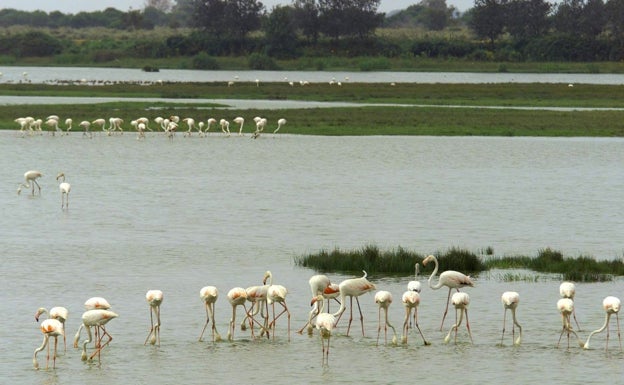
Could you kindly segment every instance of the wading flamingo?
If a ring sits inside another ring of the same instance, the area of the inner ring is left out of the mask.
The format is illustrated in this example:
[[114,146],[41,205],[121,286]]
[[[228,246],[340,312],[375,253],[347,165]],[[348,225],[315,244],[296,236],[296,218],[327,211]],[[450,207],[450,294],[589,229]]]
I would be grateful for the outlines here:
[[431,345],[425,338],[418,324],[417,315],[418,307],[420,303],[420,295],[418,292],[409,290],[404,292],[402,296],[402,301],[406,311],[403,327],[402,343],[405,344],[407,343],[407,337],[409,333],[409,325],[411,322],[411,314],[413,310],[413,324],[418,330],[423,340],[424,345]]
[[385,315],[384,324],[385,344],[387,344],[387,331],[388,325],[393,331],[393,335],[392,344],[396,346],[397,340],[396,331],[393,325],[389,323],[388,316],[388,309],[393,300],[392,295],[389,291],[380,290],[376,293],[374,297],[374,302],[379,306],[378,313],[378,326],[377,345],[378,345],[381,327],[381,313],[383,309]]
[[[313,298],[319,295],[322,295],[324,291],[327,287],[331,285],[331,282],[328,276],[322,274],[313,275],[313,276],[308,280]],[[308,334],[312,334],[313,327],[311,322],[318,312],[319,308],[315,301],[316,306],[311,309],[307,323],[297,332],[302,335],[302,331],[308,326]]]
[[609,322],[611,315],[615,314],[617,322],[616,322],[618,330],[617,334],[619,340],[620,350],[622,350],[621,337],[619,323],[619,318],[618,314],[621,306],[621,302],[618,297],[610,296],[604,298],[602,305],[604,310],[606,314],[605,322],[601,328],[591,332],[585,344],[584,345],[584,349],[588,349],[590,340],[593,335],[597,333],[601,333],[606,327],[607,331],[606,345],[605,350],[608,350],[609,334]]
[[243,126],[245,121],[243,117],[237,117],[233,119],[233,122],[240,125],[239,128],[239,136],[240,136],[244,135],[242,134]]
[[219,123],[221,127],[222,132],[228,136],[230,136],[229,123],[230,125],[229,121],[225,120],[226,119],[221,119]]
[[278,124],[277,128],[273,131],[274,134],[278,132],[282,126],[283,126],[287,123],[286,119],[282,118],[278,120]]
[[574,305],[573,301],[569,298],[563,298],[557,301],[557,307],[562,317],[562,330],[557,344],[557,348],[559,347],[560,341],[564,333],[567,333],[568,347],[569,348],[570,333],[574,334],[576,337],[580,347],[584,347],[584,343],[580,341],[580,340],[577,334],[572,328],[570,321],[570,317],[574,310]]
[[[504,309],[504,315],[502,332],[501,343],[502,346],[505,331],[507,310],[510,310],[512,314],[512,340],[515,345],[520,345],[522,336],[522,327],[518,322],[516,318],[516,310],[518,306],[520,300],[519,293],[512,291],[507,291],[502,294],[501,299]],[[515,334],[515,326],[519,327],[519,334],[518,338],[514,342]]]
[[340,283],[339,286],[341,301],[340,299],[341,305],[338,311],[332,315],[336,317],[340,318],[346,309],[346,297],[350,297],[350,316],[347,331],[347,335],[348,337],[353,317],[353,307],[352,302],[354,297],[355,297],[360,316],[363,337],[364,335],[363,317],[358,298],[361,295],[371,291],[376,290],[376,286],[367,280],[367,275],[366,271],[363,271],[363,276],[359,278],[354,278],[345,280]]
[[407,285],[407,290],[410,291],[414,291],[420,294],[421,290],[421,283],[419,280],[419,264],[420,263],[416,262],[415,267],[415,276],[414,280],[409,281]]
[[55,369],[55,363],[57,355],[58,336],[64,335],[64,331],[63,326],[61,322],[55,319],[45,319],[41,324],[40,329],[43,334],[43,341],[41,346],[35,349],[33,357],[33,365],[35,369],[39,369],[39,365],[37,359],[37,354],[47,346],[46,370],[49,364],[50,353],[49,338],[54,336],[53,366]]
[[[54,307],[48,310],[42,307],[38,309],[35,315],[35,319],[38,323],[41,315],[47,313],[49,318],[50,319],[54,319],[62,323],[63,329],[65,331],[65,324],[69,314],[68,310],[64,307],[58,307]],[[64,351],[66,351],[66,337],[63,331],[64,347]]]
[[[267,299],[267,305],[272,305],[273,320],[268,326],[268,330],[273,329],[273,339],[275,336],[276,320],[285,313],[287,314],[288,322],[288,339],[290,342],[290,323],[291,315],[286,303],[286,296],[288,292],[286,287],[272,283],[273,279],[272,273],[268,270],[262,283],[266,285],[268,280]],[[283,309],[276,317],[275,313],[275,303],[279,303]]]
[[221,340],[221,337],[216,329],[214,313],[215,311],[215,304],[218,298],[218,289],[214,286],[204,286],[200,291],[200,297],[205,304],[206,314],[206,322],[198,341],[201,341],[204,333],[209,322],[212,321],[212,338],[213,342]]
[[[319,313],[316,318],[315,323],[316,330],[319,330],[319,334],[322,344],[322,361],[323,365],[328,365],[328,360],[331,335],[332,331],[337,321],[334,315],[324,312],[324,298],[321,294],[312,299],[311,305],[315,305],[316,308],[320,306]],[[325,340],[327,340],[327,347],[325,347]],[[320,305],[317,303],[320,302]]]
[[22,187],[27,189],[30,188],[32,189],[31,193],[34,197],[35,194],[34,189],[36,184],[39,191],[39,194],[41,194],[41,186],[37,183],[37,179],[43,176],[42,172],[35,170],[30,170],[24,173],[24,183],[19,184],[17,192],[18,196],[21,192]]
[[98,340],[96,337],[95,351],[92,355],[88,357],[87,352],[87,346],[92,340],[91,327],[103,327],[106,323],[119,316],[110,310],[97,309],[93,310],[89,310],[83,313],[82,318],[83,325],[87,332],[88,338],[83,341],[83,350],[81,358],[85,362],[87,359],[92,360],[95,355],[98,355],[98,362],[100,359],[101,350],[112,341],[112,337],[108,332],[104,331],[104,334],[109,337],[108,341],[102,345],[102,335]]
[[423,265],[425,266],[432,261],[434,262],[434,269],[429,278],[428,283],[430,288],[436,290],[444,286],[448,287],[448,291],[447,302],[440,328],[442,330],[445,318],[447,314],[449,303],[451,296],[451,290],[456,289],[459,293],[459,288],[467,286],[473,287],[474,283],[470,277],[456,271],[450,270],[444,272],[440,274],[438,282],[435,286],[433,283],[433,279],[438,271],[438,261],[436,257],[432,255],[430,255],[423,260]]
[[[574,301],[575,293],[575,284],[572,282],[566,281],[561,283],[560,288],[560,294],[561,298],[568,298]],[[576,317],[575,310],[574,308],[572,315],[579,331],[581,331],[581,329]]]
[[[453,294],[451,301],[454,306],[456,310],[456,323],[452,326],[444,340],[444,343],[448,343],[452,332],[455,331],[455,343],[457,343],[457,331],[462,322],[464,313],[466,317],[466,324],[467,330],[470,338],[471,344],[473,341],[470,329],[468,315],[468,307],[470,302],[469,295],[463,292],[458,292]],[[459,313],[459,320],[457,320],[457,313]]]
[[[91,297],[85,301],[84,306],[86,310],[107,310],[111,308],[110,304],[105,298],[101,297]],[[80,336],[81,331],[84,327],[84,323],[79,326],[79,327],[74,337],[74,342],[73,344],[74,348],[78,348],[78,344]],[[108,334],[105,329],[103,325],[95,328],[95,332],[96,336],[96,345],[100,339],[99,334],[101,328],[103,334]]]
[[65,175],[63,172],[59,172],[56,178],[57,182],[60,178],[61,179],[61,183],[59,185],[59,190],[61,194],[61,208],[68,208],[69,200],[69,194],[71,190],[71,185],[67,182],[65,182]]
[[[160,347],[160,328],[161,324],[160,315],[160,306],[163,300],[163,292],[160,290],[148,290],[146,294],[146,301],[148,302],[150,309],[150,318],[151,326],[150,331],[144,343],[145,346],[149,340],[152,345],[156,344]],[[153,317],[157,318],[156,319],[156,323],[154,323]]]
[[89,138],[92,138],[92,133],[90,132],[90,128],[91,122],[87,121],[83,121],[78,125],[81,127],[83,127],[83,136],[89,136]]
[[236,308],[241,305],[244,309],[246,315],[248,311],[245,305],[247,298],[247,294],[245,289],[241,287],[235,287],[230,290],[227,295],[227,298],[232,307],[232,316],[230,320],[229,327],[227,335],[228,340],[232,341],[234,336],[236,313]]

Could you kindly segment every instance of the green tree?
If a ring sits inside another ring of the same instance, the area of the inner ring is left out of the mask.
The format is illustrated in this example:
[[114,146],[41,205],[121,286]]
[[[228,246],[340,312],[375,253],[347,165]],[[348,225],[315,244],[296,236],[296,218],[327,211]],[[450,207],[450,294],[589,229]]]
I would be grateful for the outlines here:
[[339,39],[342,36],[357,36],[361,38],[369,35],[374,32],[377,27],[380,26],[383,20],[383,14],[376,13],[381,0],[318,0],[319,19],[321,32],[335,40]]
[[293,3],[293,18],[299,31],[311,42],[315,43],[318,39],[320,33],[319,10],[315,0],[295,0]]
[[267,53],[271,56],[292,57],[296,56],[297,41],[297,37],[295,21],[293,17],[294,12],[294,8],[287,6],[278,6],[272,9],[265,22],[263,28],[267,45]]
[[479,38],[485,38],[489,39],[492,46],[494,46],[495,41],[503,32],[505,24],[505,6],[502,0],[475,0],[475,6],[470,10],[471,15],[469,23],[470,27]]
[[551,10],[552,5],[544,0],[513,0],[505,4],[506,12],[506,21],[505,25],[507,30],[511,36],[518,40],[526,40],[542,36],[548,31],[550,24],[549,14]]

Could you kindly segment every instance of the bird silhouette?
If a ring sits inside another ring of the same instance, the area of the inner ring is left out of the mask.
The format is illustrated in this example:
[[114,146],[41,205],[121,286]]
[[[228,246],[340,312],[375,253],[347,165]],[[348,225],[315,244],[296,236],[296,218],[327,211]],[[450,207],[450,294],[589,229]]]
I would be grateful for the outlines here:
[[[501,344],[502,346],[505,331],[507,310],[510,310],[512,314],[512,340],[515,345],[520,345],[522,336],[522,327],[518,322],[516,318],[516,310],[520,300],[519,293],[512,291],[507,291],[502,294],[501,299],[504,309],[503,329],[502,330]],[[518,338],[514,342],[515,334],[515,326],[519,327],[519,334]]]
[[444,286],[448,287],[447,303],[440,327],[440,330],[442,330],[445,318],[447,314],[452,289],[456,289],[459,293],[459,288],[467,286],[474,286],[474,283],[470,277],[456,271],[448,270],[440,274],[438,282],[435,286],[433,283],[433,279],[437,273],[439,267],[437,257],[430,255],[422,261],[425,267],[429,262],[433,261],[435,266],[433,271],[429,278],[428,283],[430,288],[436,290]]
[[621,306],[621,302],[618,297],[610,296],[605,297],[602,303],[603,308],[606,314],[605,321],[602,327],[590,333],[586,342],[583,347],[588,350],[590,340],[593,335],[597,333],[601,333],[606,327],[607,333],[605,350],[608,351],[609,333],[609,325],[610,317],[615,314],[617,322],[616,322],[618,330],[617,335],[618,335],[620,350],[622,350],[621,337],[619,325],[619,318],[618,314]]
[[212,338],[213,342],[222,340],[216,328],[214,315],[215,311],[215,304],[218,298],[218,289],[214,286],[204,286],[200,291],[200,297],[205,304],[206,314],[206,322],[198,341],[201,341],[204,333],[209,322],[212,321]]
[[[160,306],[163,300],[163,292],[160,290],[148,290],[146,294],[146,301],[148,302],[150,309],[150,320],[151,326],[150,331],[145,341],[144,345],[146,345],[149,340],[152,345],[156,344],[160,346],[160,328],[161,324],[160,315]],[[156,323],[154,323],[154,316],[156,319]]]
[[[448,343],[452,332],[455,331],[455,343],[457,343],[457,334],[458,328],[461,324],[463,319],[463,315],[465,314],[467,331],[468,331],[471,343],[473,342],[469,323],[468,314],[468,308],[470,301],[469,294],[462,292],[457,292],[453,294],[451,301],[454,306],[456,310],[456,323],[452,326],[444,340],[445,343]],[[458,318],[458,312],[459,314],[459,321]]]
[[387,345],[387,328],[390,327],[393,331],[393,335],[392,344],[396,344],[397,342],[396,330],[392,324],[390,324],[388,317],[388,311],[389,307],[393,300],[392,294],[389,291],[381,290],[375,294],[374,299],[375,302],[378,306],[378,324],[377,345],[378,345],[382,323],[381,319],[381,315],[382,309],[384,312],[384,326],[385,342]]
[[46,369],[48,368],[49,364],[50,353],[49,338],[53,336],[55,340],[54,344],[53,359],[53,368],[55,368],[55,363],[57,355],[58,336],[64,335],[64,330],[63,326],[61,322],[55,319],[50,318],[43,321],[40,326],[40,329],[43,334],[43,341],[40,347],[35,349],[33,357],[33,365],[35,369],[39,369],[39,365],[37,359],[37,354],[41,351],[47,347]]
[[350,317],[347,330],[347,335],[348,337],[353,317],[353,300],[354,296],[359,310],[362,330],[362,335],[364,336],[363,316],[361,310],[358,297],[370,291],[376,290],[376,286],[367,280],[367,275],[366,271],[363,271],[363,276],[359,278],[346,279],[339,284],[340,295],[341,299],[341,305],[338,311],[333,315],[339,319],[346,309],[346,297],[349,297],[350,301]]

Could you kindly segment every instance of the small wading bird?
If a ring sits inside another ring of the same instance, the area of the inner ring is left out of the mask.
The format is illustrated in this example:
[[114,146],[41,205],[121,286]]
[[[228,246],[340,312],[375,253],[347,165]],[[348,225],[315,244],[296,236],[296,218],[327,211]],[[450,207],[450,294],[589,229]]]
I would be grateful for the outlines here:
[[[324,298],[322,295],[318,295],[312,299],[311,305],[316,305],[320,309],[315,321],[315,329],[319,330],[319,334],[322,344],[322,361],[323,365],[327,365],[329,361],[328,359],[329,353],[331,334],[334,327],[337,321],[334,315],[324,312]],[[327,340],[327,348],[325,345],[325,340]]]
[[353,306],[352,304],[354,296],[356,301],[360,315],[362,334],[364,336],[363,316],[361,310],[358,297],[368,292],[375,290],[376,286],[367,280],[367,275],[366,271],[363,271],[363,276],[359,278],[348,279],[343,281],[339,284],[339,288],[341,300],[340,299],[341,305],[338,311],[333,316],[340,318],[346,309],[346,297],[350,297],[350,316],[347,331],[347,335],[348,337],[353,317]]
[[60,178],[61,179],[61,183],[59,185],[59,190],[61,194],[61,208],[68,208],[69,200],[69,194],[71,190],[71,185],[67,182],[65,182],[65,175],[63,172],[59,172],[56,178],[57,182]]
[[30,188],[32,189],[31,193],[34,197],[35,193],[34,189],[36,184],[40,195],[41,193],[41,186],[37,183],[37,179],[43,176],[42,172],[35,170],[30,170],[24,173],[24,183],[20,183],[17,190],[18,196],[21,192],[21,189],[24,188],[28,189]]
[[438,271],[438,261],[436,257],[432,255],[430,255],[422,261],[425,267],[430,261],[434,261],[434,269],[429,278],[428,283],[430,288],[436,290],[444,286],[449,287],[446,307],[440,327],[440,330],[442,330],[445,318],[447,314],[449,303],[451,296],[451,290],[456,289],[459,293],[459,288],[467,286],[473,287],[474,283],[470,277],[456,271],[450,270],[441,273],[437,284],[434,286],[432,281]]
[[[340,293],[338,284],[332,284],[329,278],[325,275],[320,274],[312,276],[309,280],[309,283],[313,298],[319,295],[321,295],[328,300],[328,311],[329,309],[329,302],[331,298],[338,302],[337,297]],[[302,331],[308,326],[308,334],[312,334],[313,330],[312,321],[319,312],[319,305],[314,300],[314,307],[311,309],[307,323],[297,332],[302,335]]]
[[[272,283],[273,279],[272,273],[268,270],[262,283],[266,285],[268,280],[267,299],[267,304],[272,306],[273,321],[268,325],[268,330],[273,329],[273,338],[275,337],[275,333],[276,321],[282,314],[287,313],[288,323],[288,339],[290,342],[290,323],[291,315],[286,303],[286,296],[288,292],[284,286],[275,284]],[[276,317],[275,313],[275,303],[279,303],[283,309]]]
[[376,293],[374,297],[375,303],[379,306],[378,313],[378,326],[377,345],[378,345],[381,328],[381,315],[382,309],[384,312],[384,326],[385,342],[387,345],[387,331],[388,325],[393,331],[393,335],[392,344],[396,346],[397,340],[396,330],[393,325],[389,323],[388,316],[388,311],[389,307],[393,300],[391,293],[387,291],[381,290]]
[[[445,343],[448,343],[452,332],[455,331],[455,343],[457,343],[457,334],[458,328],[462,323],[464,312],[466,317],[466,324],[467,330],[470,338],[471,344],[473,341],[470,329],[468,315],[468,307],[470,302],[469,295],[463,292],[458,292],[453,294],[451,301],[454,306],[456,310],[456,323],[452,326],[444,340]],[[457,313],[459,313],[459,321],[458,319]]]
[[229,327],[227,335],[228,340],[231,341],[233,340],[234,332],[236,324],[236,309],[238,306],[242,306],[246,314],[249,314],[245,304],[247,300],[247,293],[245,289],[241,287],[235,287],[230,290],[227,295],[228,302],[230,302],[232,309],[232,316],[230,320]]
[[[58,307],[54,307],[48,310],[42,307],[38,309],[35,315],[35,320],[39,323],[39,319],[42,314],[48,314],[49,319],[54,319],[62,323],[63,329],[65,331],[65,326],[68,315],[68,310],[64,307]],[[66,337],[63,331],[64,347],[64,351],[66,351]]]
[[609,322],[611,315],[615,314],[618,331],[617,331],[619,342],[620,350],[622,350],[621,337],[619,323],[619,319],[618,314],[620,309],[621,303],[617,297],[609,296],[604,299],[602,305],[605,312],[606,313],[605,322],[601,328],[591,332],[586,342],[583,347],[588,350],[590,340],[593,335],[597,333],[601,333],[606,327],[607,333],[605,350],[608,350],[609,334]]
[[[150,318],[151,326],[150,331],[144,343],[145,346],[149,340],[150,344],[160,346],[160,328],[161,324],[160,315],[160,306],[163,300],[163,292],[160,290],[148,290],[146,294],[146,301],[148,302],[150,309]],[[156,319],[156,323],[154,323],[154,316]]]
[[39,365],[37,359],[37,354],[41,351],[47,347],[46,369],[48,368],[49,364],[50,353],[49,338],[54,336],[53,364],[53,368],[55,368],[55,363],[57,355],[58,336],[63,335],[64,337],[64,331],[63,326],[61,322],[55,319],[45,319],[41,324],[40,329],[43,334],[43,342],[41,346],[34,351],[33,360],[33,365],[35,369],[39,369]]
[[[111,306],[108,301],[104,298],[100,297],[91,297],[85,301],[84,306],[86,310],[94,310],[98,309],[103,310],[107,310],[111,308]],[[78,344],[81,332],[84,327],[84,323],[79,326],[79,327],[75,335],[73,344],[74,348],[78,348]],[[100,329],[103,334],[107,334],[104,325],[96,326],[95,330],[96,344],[100,339]]]
[[501,344],[502,346],[505,331],[507,310],[510,310],[512,314],[512,342],[515,337],[515,326],[517,326],[519,330],[519,334],[518,338],[514,341],[514,345],[520,345],[521,341],[522,333],[522,328],[517,321],[516,316],[516,310],[520,300],[518,292],[508,291],[502,294],[501,299],[504,309],[503,329],[502,330]]
[[204,286],[200,291],[200,297],[205,304],[206,314],[206,321],[198,341],[201,341],[204,333],[209,322],[212,321],[212,338],[213,342],[221,340],[221,337],[216,329],[214,313],[215,311],[215,304],[218,298],[218,289],[214,286]]
[[560,341],[564,333],[567,333],[568,347],[569,349],[569,341],[571,332],[576,337],[580,347],[584,347],[584,344],[580,340],[576,332],[572,328],[570,321],[570,317],[574,310],[574,305],[573,301],[569,298],[561,298],[557,303],[557,307],[562,317],[562,321],[563,327],[557,344],[557,348],[559,347]]

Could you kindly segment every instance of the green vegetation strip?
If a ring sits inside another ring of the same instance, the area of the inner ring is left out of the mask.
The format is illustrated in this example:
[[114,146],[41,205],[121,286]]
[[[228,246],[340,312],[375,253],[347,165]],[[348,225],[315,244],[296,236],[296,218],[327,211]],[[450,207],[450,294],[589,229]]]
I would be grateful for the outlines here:
[[[564,257],[562,253],[549,248],[541,249],[536,257],[524,256],[516,256],[494,257],[492,249],[488,248],[485,256],[480,256],[470,251],[459,248],[452,248],[445,252],[433,253],[437,256],[440,266],[440,272],[447,270],[454,270],[463,272],[467,274],[478,274],[491,269],[525,269],[543,273],[560,274],[562,279],[583,282],[609,281],[614,280],[616,276],[624,276],[624,262],[620,259],[608,261],[598,261],[588,256],[573,258]],[[374,245],[366,245],[360,249],[348,250],[341,250],[337,248],[332,251],[322,250],[316,253],[295,257],[295,265],[310,268],[323,272],[355,273],[365,269],[370,274],[403,275],[413,274],[415,263],[421,263],[426,256],[400,247],[384,252]],[[504,280],[521,280],[527,278],[520,275],[510,274],[504,275]],[[429,275],[429,271],[422,274]]]

